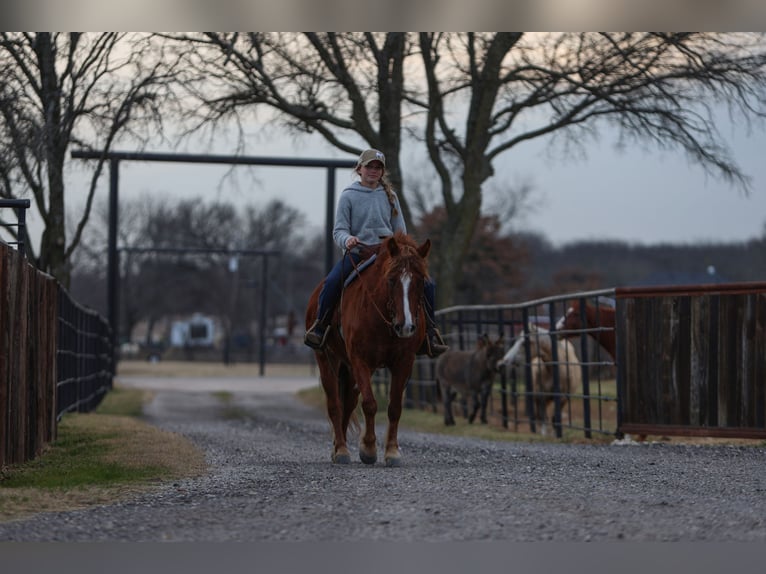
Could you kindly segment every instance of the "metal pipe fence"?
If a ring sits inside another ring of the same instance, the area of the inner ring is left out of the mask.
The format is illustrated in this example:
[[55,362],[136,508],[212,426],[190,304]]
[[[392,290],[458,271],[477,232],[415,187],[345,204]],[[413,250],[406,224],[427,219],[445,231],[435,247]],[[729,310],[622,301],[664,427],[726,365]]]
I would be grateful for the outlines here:
[[26,258],[26,210],[30,207],[31,203],[29,199],[4,199],[0,198],[0,209],[7,208],[13,209],[15,213],[16,221],[7,221],[4,219],[0,219],[0,227],[11,230],[12,239],[4,243],[11,245],[15,245],[18,251]]
[[[486,334],[495,339],[502,335],[507,348],[521,336],[526,336],[521,357],[516,366],[506,366],[497,373],[489,398],[487,413],[502,427],[515,432],[540,432],[540,423],[534,409],[538,399],[547,398],[550,403],[548,417],[555,436],[562,438],[565,430],[592,439],[594,435],[609,436],[617,434],[618,403],[615,362],[593,338],[593,329],[586,326],[568,331],[556,331],[555,324],[565,313],[572,301],[613,304],[614,288],[556,296],[516,304],[498,305],[456,306],[436,311],[437,321],[444,338],[452,349],[473,349],[482,335]],[[435,359],[422,356],[417,358],[412,375],[405,392],[404,407],[439,412],[443,407],[438,397],[435,378]],[[535,361],[536,368],[546,368],[552,379],[552,390],[546,390],[535,387],[530,343],[536,337],[546,337],[551,341],[552,357],[544,361]],[[578,369],[580,384],[568,391],[562,390],[561,376],[568,369]],[[577,357],[558,357],[556,342],[564,337],[574,343]],[[388,392],[388,373],[380,369],[373,376],[376,392],[382,395]],[[614,332],[614,326],[599,325],[596,330]],[[549,331],[530,332],[530,325]],[[465,397],[462,403],[463,414],[467,412]]]
[[86,308],[74,301],[66,290],[60,287],[58,301],[58,332],[56,353],[57,379],[56,385],[57,405],[56,418],[58,422],[66,412],[90,412],[98,406],[105,395],[112,388],[114,371],[111,348],[111,331],[105,319],[94,310]]

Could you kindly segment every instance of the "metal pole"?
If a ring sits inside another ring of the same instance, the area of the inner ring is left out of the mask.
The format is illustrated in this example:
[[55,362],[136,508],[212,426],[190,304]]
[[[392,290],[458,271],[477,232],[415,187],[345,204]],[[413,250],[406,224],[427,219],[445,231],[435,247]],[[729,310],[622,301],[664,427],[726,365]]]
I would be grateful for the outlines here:
[[325,272],[329,273],[334,264],[334,242],[333,237],[335,198],[335,168],[328,166],[327,171],[326,215],[325,259]]
[[20,253],[22,258],[26,258],[26,248],[25,244],[26,226],[26,212],[27,207],[16,209],[17,223],[17,233],[18,239],[17,244],[17,248]]
[[107,281],[108,299],[107,303],[108,311],[108,319],[112,329],[111,335],[112,339],[112,364],[116,371],[117,347],[119,339],[119,296],[118,292],[119,280],[119,257],[117,249],[118,201],[119,159],[110,159],[110,188],[109,203],[108,258]]
[[264,376],[265,372],[265,350],[266,328],[267,289],[268,263],[268,255],[263,255],[261,290],[261,301],[259,327],[259,337],[260,341],[259,346],[259,372],[260,376]]

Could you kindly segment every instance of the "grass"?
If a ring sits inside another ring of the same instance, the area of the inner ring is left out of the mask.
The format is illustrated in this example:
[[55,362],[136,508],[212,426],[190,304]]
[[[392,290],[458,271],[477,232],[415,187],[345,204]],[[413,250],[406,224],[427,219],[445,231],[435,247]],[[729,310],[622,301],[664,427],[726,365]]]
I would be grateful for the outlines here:
[[[221,362],[183,361],[161,361],[154,364],[144,360],[123,360],[118,363],[117,376],[195,377],[255,377],[260,376],[260,365],[256,363],[235,363],[227,365]],[[317,376],[318,370],[314,363],[308,364],[264,364],[264,376]]]
[[205,470],[204,455],[184,438],[149,425],[137,418],[145,401],[152,397],[149,393],[136,389],[121,389],[116,387],[105,398],[94,413],[66,415],[59,424],[57,439],[45,449],[41,456],[29,462],[3,469],[0,475],[0,521],[12,520],[43,511],[63,511],[111,502],[170,480],[198,474]]
[[[456,422],[455,426],[445,426],[443,411],[440,406],[437,411],[416,409],[404,409],[400,421],[400,428],[419,432],[511,442],[544,442],[589,443],[610,442],[614,437],[595,433],[591,439],[586,439],[582,431],[563,428],[561,439],[543,436],[538,433],[527,432],[523,427],[515,432],[503,427],[500,415],[488,413],[489,424],[482,424],[477,421],[471,424],[460,415],[455,417]],[[325,405],[324,392],[320,386],[299,391],[298,397],[306,403],[324,411]],[[385,422],[388,400],[386,396],[376,393],[376,399],[378,403],[378,414],[375,421]],[[361,407],[358,407],[360,420],[362,420]],[[453,406],[457,413],[458,405]]]
[[[506,428],[502,426],[502,419],[499,413],[499,387],[493,390],[493,397],[496,402],[493,413],[488,411],[488,424],[482,424],[476,420],[472,425],[460,414],[457,400],[453,403],[456,425],[448,427],[444,425],[443,407],[439,404],[437,411],[418,409],[404,409],[400,421],[400,428],[414,431],[509,442],[546,442],[570,444],[609,444],[615,440],[614,434],[593,431],[590,438],[586,438],[582,428],[566,428],[570,420],[573,427],[584,427],[582,398],[573,398],[570,405],[564,407],[564,426],[561,438],[556,438],[552,431],[546,436],[530,431],[528,423],[520,422],[517,428]],[[685,436],[649,436],[646,441],[668,443],[710,445],[766,446],[766,441],[759,439],[700,437]],[[303,390],[297,394],[304,402],[325,411],[325,399],[323,389],[319,386]],[[608,429],[616,426],[616,401],[608,401],[601,406],[604,425]],[[616,397],[616,385],[614,380],[601,381],[600,389],[591,381],[591,393],[599,392],[604,397]],[[376,393],[378,408],[376,422],[385,423],[388,398]],[[592,425],[596,425],[597,417],[597,401],[591,399]],[[524,400],[520,396],[519,405],[523,409]],[[362,421],[361,407],[359,407],[359,416]]]

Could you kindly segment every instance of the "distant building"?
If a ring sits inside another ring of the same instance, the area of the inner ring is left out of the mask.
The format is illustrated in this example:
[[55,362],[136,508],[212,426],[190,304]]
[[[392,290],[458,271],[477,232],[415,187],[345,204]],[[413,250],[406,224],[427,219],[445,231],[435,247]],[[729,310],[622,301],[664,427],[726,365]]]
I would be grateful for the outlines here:
[[170,345],[173,347],[213,347],[215,340],[215,321],[210,317],[195,313],[189,320],[181,321],[175,321],[171,324],[170,335]]

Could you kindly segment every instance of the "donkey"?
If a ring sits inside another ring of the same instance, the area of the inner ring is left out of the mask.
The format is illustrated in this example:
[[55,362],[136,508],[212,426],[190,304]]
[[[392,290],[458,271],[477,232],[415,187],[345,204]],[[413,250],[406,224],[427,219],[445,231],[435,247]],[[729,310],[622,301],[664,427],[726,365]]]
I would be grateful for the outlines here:
[[437,390],[444,399],[444,422],[447,427],[455,424],[452,409],[452,402],[459,392],[463,400],[467,402],[469,395],[473,400],[472,412],[467,416],[469,423],[473,423],[480,408],[481,410],[480,421],[487,424],[486,408],[494,380],[494,375],[498,370],[498,361],[502,358],[504,351],[504,342],[502,334],[493,343],[487,334],[480,337],[474,350],[449,350],[439,357],[436,364],[436,378]]

